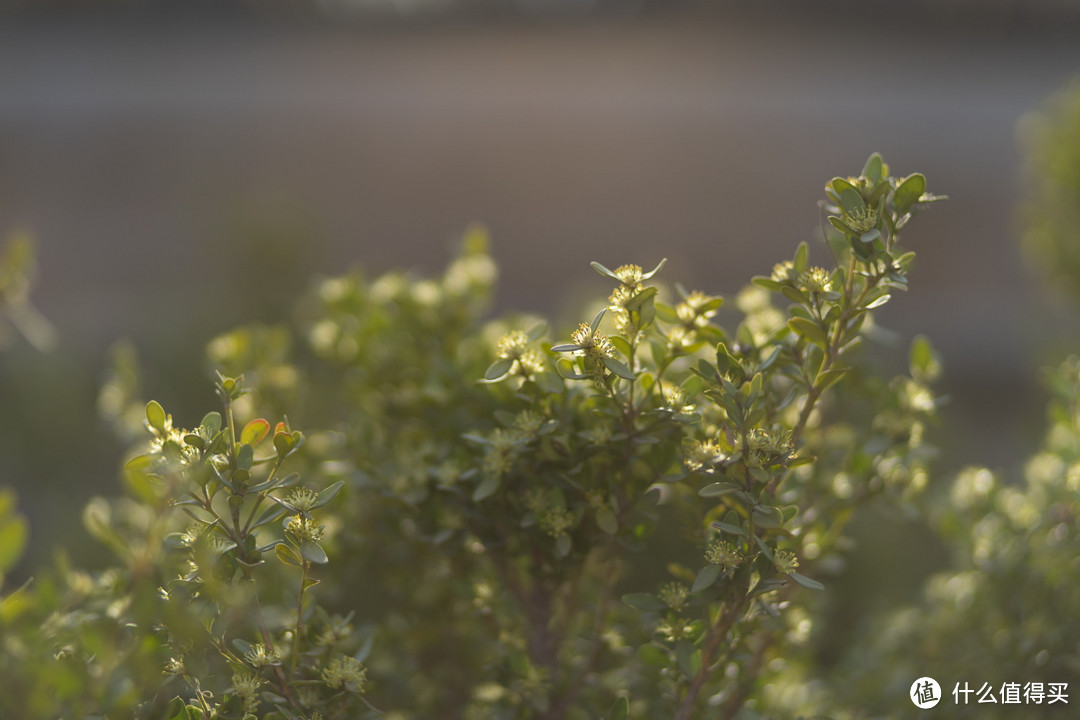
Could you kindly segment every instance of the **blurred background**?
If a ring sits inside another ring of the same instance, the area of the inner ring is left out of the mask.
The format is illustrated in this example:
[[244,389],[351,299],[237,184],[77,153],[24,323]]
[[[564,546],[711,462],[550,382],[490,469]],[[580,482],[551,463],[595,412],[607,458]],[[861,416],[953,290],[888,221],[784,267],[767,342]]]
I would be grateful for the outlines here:
[[[211,401],[202,346],[215,334],[248,320],[281,321],[313,278],[360,265],[373,273],[397,266],[431,272],[445,264],[468,222],[487,224],[502,273],[496,309],[552,313],[568,326],[581,299],[604,292],[588,262],[652,264],[667,255],[666,279],[728,296],[818,233],[823,182],[835,175],[857,174],[871,151],[881,151],[896,175],[924,172],[931,192],[952,196],[920,217],[907,242],[919,255],[910,293],[883,309],[878,322],[896,332],[889,371],[900,371],[912,335],[930,335],[946,366],[941,392],[951,397],[937,435],[941,486],[960,467],[974,462],[1013,472],[1035,448],[1045,422],[1038,368],[1077,348],[1080,315],[1027,266],[1020,246],[1022,201],[1031,182],[1024,165],[1027,119],[1080,72],[1080,2],[917,2],[668,2],[596,0],[330,0],[320,3],[5,3],[0,14],[0,236],[27,231],[36,241],[39,270],[32,300],[56,330],[56,346],[43,352],[14,337],[0,355],[0,485],[16,487],[33,535],[23,574],[63,543],[83,562],[92,557],[79,525],[80,508],[93,493],[117,494],[122,447],[97,415],[95,401],[113,343],[130,339],[146,369],[146,391],[191,425]],[[898,597],[938,561],[932,558],[888,581]],[[894,532],[879,543],[918,535],[919,527],[893,517]],[[813,246],[811,259],[826,261],[823,246]]]

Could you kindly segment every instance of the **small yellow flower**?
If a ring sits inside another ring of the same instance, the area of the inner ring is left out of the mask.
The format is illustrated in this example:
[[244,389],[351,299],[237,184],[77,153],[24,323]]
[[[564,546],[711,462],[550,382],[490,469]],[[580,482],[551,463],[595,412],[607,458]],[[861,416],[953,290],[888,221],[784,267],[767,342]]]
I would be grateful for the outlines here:
[[260,643],[251,647],[251,648],[244,656],[245,661],[256,669],[280,664],[281,659],[280,652],[272,647],[268,649],[265,645]]
[[366,669],[361,662],[350,656],[342,655],[333,659],[321,674],[323,682],[332,689],[343,690],[359,694],[364,692],[366,685]]
[[301,515],[296,515],[290,519],[285,529],[293,537],[298,541],[302,542],[307,541],[316,542],[322,539],[325,527],[321,525],[317,525],[314,521]]
[[526,351],[528,344],[528,339],[525,333],[519,330],[515,330],[505,335],[498,340],[497,345],[497,353],[499,358],[506,359],[519,359]]
[[643,269],[639,266],[634,264],[619,266],[614,272],[615,275],[623,285],[632,288],[639,286],[642,281],[644,273]]
[[798,273],[795,271],[794,264],[789,260],[785,260],[775,265],[771,275],[771,279],[776,282],[781,282],[794,281]]
[[711,542],[706,551],[705,556],[706,561],[711,564],[718,565],[725,569],[738,566],[742,561],[743,558],[734,545],[726,541],[717,539]]
[[528,349],[518,358],[514,369],[518,374],[530,379],[538,373],[544,371],[544,360],[540,353],[534,349]]
[[677,612],[683,608],[689,596],[689,589],[686,585],[676,582],[670,582],[662,587],[659,592],[659,598],[663,602],[671,609]]
[[556,538],[565,534],[573,525],[574,516],[570,511],[562,507],[554,507],[546,510],[539,518],[539,526],[549,535]]
[[233,691],[237,696],[243,700],[245,710],[253,710],[257,707],[258,703],[256,696],[264,682],[262,679],[255,675],[245,672],[234,674],[231,682]]
[[684,462],[690,470],[697,470],[710,467],[725,460],[727,456],[723,451],[718,442],[712,439],[701,441],[694,441],[688,446]]
[[318,498],[318,494],[306,488],[298,488],[289,495],[287,502],[298,510],[305,513],[311,510]]
[[833,287],[831,280],[828,273],[825,269],[818,267],[811,267],[799,274],[796,282],[801,291],[811,293],[823,293],[831,291]]
[[873,208],[866,207],[853,210],[844,214],[842,220],[847,226],[859,233],[864,233],[876,227],[878,219],[878,211]]
[[190,525],[181,536],[180,539],[183,544],[188,547],[193,546],[206,531],[206,525]]
[[615,353],[614,347],[606,335],[599,331],[593,331],[588,323],[581,323],[572,335],[572,339],[575,344],[581,347],[581,352],[588,358],[599,359],[605,357],[614,357]]
[[661,395],[663,399],[665,409],[678,413],[688,413],[693,412],[694,406],[688,403],[684,392],[680,387],[671,383],[661,380],[660,385]]
[[669,331],[667,337],[669,348],[674,351],[679,352],[687,351],[697,340],[697,334],[694,330],[690,330],[681,325],[675,325]]
[[544,488],[534,487],[526,491],[523,499],[523,503],[527,510],[539,516],[549,505],[549,494]]
[[538,433],[545,423],[545,418],[538,413],[528,410],[524,410],[514,419],[514,430],[524,437],[533,437]]
[[778,571],[782,573],[787,574],[792,572],[799,567],[799,562],[795,555],[791,552],[783,550],[777,550],[773,553],[774,557],[774,564]]
[[641,285],[634,286],[620,285],[611,293],[608,309],[612,314],[614,325],[621,333],[629,333],[635,330],[627,305],[640,291]]
[[764,467],[789,460],[794,457],[793,446],[789,433],[774,433],[762,428],[754,428],[746,435],[745,442],[747,451],[746,460],[751,467]]
[[186,674],[186,669],[182,658],[172,657],[165,664],[163,671],[165,674],[179,676]]
[[509,471],[518,453],[519,434],[499,428],[493,431],[489,438],[490,442],[483,463],[483,468],[485,472],[494,476],[501,477]]

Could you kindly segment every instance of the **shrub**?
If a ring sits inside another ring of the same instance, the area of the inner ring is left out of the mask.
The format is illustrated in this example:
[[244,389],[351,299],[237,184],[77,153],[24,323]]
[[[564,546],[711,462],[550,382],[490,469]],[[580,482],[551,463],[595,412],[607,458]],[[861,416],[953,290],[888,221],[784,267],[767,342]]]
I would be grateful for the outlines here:
[[[1077,522],[1080,511],[1080,361],[1075,354],[1043,374],[1050,397],[1047,428],[1042,448],[1026,463],[1021,479],[978,466],[962,470],[943,494],[930,497],[922,511],[934,531],[947,542],[953,556],[950,568],[927,579],[920,602],[897,609],[861,628],[862,642],[854,645],[834,678],[827,703],[889,716],[911,710],[906,698],[913,680],[929,674],[941,683],[945,703],[954,703],[954,717],[1008,718],[1035,711],[1039,717],[1072,717],[1076,679],[1080,674],[1080,633],[1073,619],[1080,615],[1080,590],[1075,583],[1078,553]],[[1080,286],[1080,256],[1076,234],[1080,201],[1080,90],[1075,85],[1057,94],[1043,111],[1024,121],[1029,183],[1023,207],[1024,244],[1046,275],[1075,298]]]
[[879,630],[866,628],[867,641],[854,649],[835,689],[850,705],[889,715],[910,709],[906,694],[913,680],[930,674],[940,683],[946,703],[955,703],[954,717],[1015,718],[1020,703],[1029,713],[1037,705],[1039,717],[1073,717],[1069,685],[1080,671],[1080,634],[1073,620],[1080,611],[1080,589],[1075,582],[1077,563],[1076,521],[1080,513],[1080,359],[1072,356],[1046,376],[1054,398],[1050,406],[1050,425],[1043,447],[1027,464],[1024,484],[1012,486],[986,468],[968,468],[958,475],[946,499],[929,511],[935,529],[948,541],[955,555],[953,567],[928,579],[922,603],[901,609],[878,621]]
[[[729,330],[716,323],[724,298],[676,286],[672,300],[660,283],[662,267],[593,265],[610,291],[573,331],[550,334],[543,321],[521,317],[484,322],[495,271],[482,229],[468,231],[463,252],[439,280],[416,280],[393,272],[370,282],[358,273],[325,280],[299,305],[293,325],[244,327],[210,341],[219,406],[183,430],[158,402],[142,403],[130,357],[105,388],[112,417],[123,426],[142,407],[148,434],[124,466],[125,498],[92,501],[83,516],[89,531],[116,551],[118,567],[95,575],[59,566],[3,605],[2,709],[27,717],[306,718],[509,718],[730,717],[797,707],[816,600],[843,550],[843,528],[859,505],[884,495],[906,503],[926,485],[924,424],[934,411],[935,356],[923,338],[911,346],[911,374],[885,383],[858,365],[855,350],[873,326],[871,313],[905,288],[913,254],[900,248],[899,233],[931,197],[920,174],[895,179],[875,154],[858,177],[834,178],[825,187],[827,268],[811,264],[807,245],[735,296],[738,322]],[[764,692],[785,677],[794,694]]]

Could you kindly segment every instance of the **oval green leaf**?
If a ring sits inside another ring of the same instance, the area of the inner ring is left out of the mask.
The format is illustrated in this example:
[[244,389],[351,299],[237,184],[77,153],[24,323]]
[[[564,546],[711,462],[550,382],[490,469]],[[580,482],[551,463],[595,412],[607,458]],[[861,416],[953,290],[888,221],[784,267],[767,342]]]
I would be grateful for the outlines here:
[[324,506],[333,500],[340,492],[346,483],[339,480],[326,488],[319,493],[315,502],[312,506],[313,510]]
[[627,697],[621,697],[614,703],[607,716],[607,720],[627,720],[629,712],[629,705]]
[[618,529],[618,525],[616,517],[612,510],[607,507],[600,507],[596,512],[595,517],[597,526],[604,532],[609,535],[613,535],[617,533]]
[[792,572],[788,574],[794,581],[800,585],[809,589],[820,590],[824,590],[825,586],[821,583],[805,576],[797,572]]
[[485,380],[494,381],[502,378],[510,371],[513,366],[514,360],[511,358],[500,358],[491,364],[487,369],[485,373]]
[[704,497],[715,497],[722,496],[740,490],[739,486],[731,482],[725,481],[718,481],[705,486],[699,490],[699,496]]
[[603,357],[602,361],[606,368],[619,377],[631,381],[636,379],[636,375],[623,363],[615,358]]
[[790,329],[799,336],[825,349],[828,344],[828,340],[825,331],[813,321],[798,317],[794,317],[788,320],[787,324]]
[[566,557],[569,553],[572,547],[572,540],[570,536],[564,533],[560,535],[556,538],[555,549],[555,553],[557,557],[562,558]]
[[747,535],[747,531],[742,527],[722,521],[715,521],[711,523],[711,527],[719,531],[744,537]]
[[242,429],[240,443],[255,446],[266,437],[270,430],[270,423],[264,419],[260,418],[251,421]]
[[926,181],[924,175],[916,173],[907,177],[897,188],[894,194],[893,201],[894,206],[898,212],[902,214],[907,212],[921,197],[925,193],[926,187]]
[[698,574],[691,588],[691,592],[695,593],[707,589],[713,585],[722,572],[722,567],[719,565],[711,564],[704,567]]
[[310,562],[318,564],[327,564],[328,558],[323,548],[317,543],[313,541],[302,541],[300,548],[301,554]]
[[165,432],[166,414],[161,404],[152,399],[146,406],[146,415],[149,425],[160,432]]
[[648,593],[630,593],[622,596],[622,602],[627,605],[638,610],[649,612],[655,612],[663,610],[668,606],[656,596]]
[[292,548],[284,544],[278,544],[275,548],[275,553],[279,560],[285,564],[296,566],[300,566],[303,564]]

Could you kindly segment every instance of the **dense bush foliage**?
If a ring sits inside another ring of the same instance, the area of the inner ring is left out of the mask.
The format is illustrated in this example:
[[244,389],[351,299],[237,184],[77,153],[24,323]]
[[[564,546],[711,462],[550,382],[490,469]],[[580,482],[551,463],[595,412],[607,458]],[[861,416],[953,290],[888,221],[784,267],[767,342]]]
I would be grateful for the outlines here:
[[[906,693],[914,679],[930,674],[940,682],[954,717],[1003,718],[1018,717],[1017,703],[1041,717],[1074,717],[1069,687],[1080,674],[1080,631],[1074,621],[1080,611],[1080,588],[1075,581],[1078,564],[1077,520],[1080,516],[1080,359],[1071,357],[1046,375],[1053,397],[1050,407],[1050,425],[1043,448],[1028,462],[1023,485],[1010,485],[986,468],[968,468],[957,477],[945,502],[928,512],[937,530],[948,540],[955,554],[954,567],[929,579],[922,604],[900,610],[881,621],[882,631],[855,652],[844,683],[836,683],[840,693],[855,697],[856,706],[891,715],[910,709]],[[1052,702],[1056,684],[1066,701]],[[987,686],[993,701],[977,702]],[[1008,685],[1014,694],[1006,705]],[[975,694],[960,694],[969,687]]]
[[[1021,479],[978,466],[963,470],[944,494],[928,499],[922,513],[951,548],[951,568],[928,579],[921,602],[892,612],[860,629],[870,641],[854,646],[831,686],[837,691],[830,701],[889,716],[910,710],[905,694],[914,678],[932,674],[939,682],[955,717],[1004,718],[1037,713],[1038,717],[1072,717],[1080,665],[1080,589],[1075,582],[1080,565],[1080,361],[1074,354],[1043,375],[1051,397],[1044,446],[1028,460]],[[1076,299],[1080,290],[1080,248],[1076,230],[1080,221],[1080,90],[1074,85],[1053,98],[1043,111],[1026,119],[1022,129],[1028,152],[1028,189],[1023,207],[1024,245],[1047,276]]]
[[835,178],[826,185],[825,268],[811,263],[807,245],[735,296],[735,326],[717,325],[724,298],[660,285],[662,267],[594,265],[607,289],[575,330],[549,333],[547,323],[523,317],[483,321],[496,273],[481,229],[468,232],[463,252],[440,279],[422,281],[392,273],[370,281],[356,274],[325,280],[299,305],[293,325],[243,327],[208,344],[220,406],[182,424],[156,402],[143,403],[131,351],[121,351],[101,404],[123,434],[145,427],[124,469],[125,497],[91,502],[83,515],[88,531],[115,551],[118,566],[95,574],[58,564],[3,602],[0,710],[19,717],[288,718],[490,718],[744,717],[800,709],[816,599],[840,561],[845,524],[860,505],[882,495],[906,503],[926,486],[924,425],[934,410],[935,357],[924,339],[911,346],[911,374],[885,383],[852,363],[853,352],[873,326],[870,313],[905,287],[913,254],[899,247],[899,233],[931,197],[920,174],[895,179],[875,154],[858,177]]

